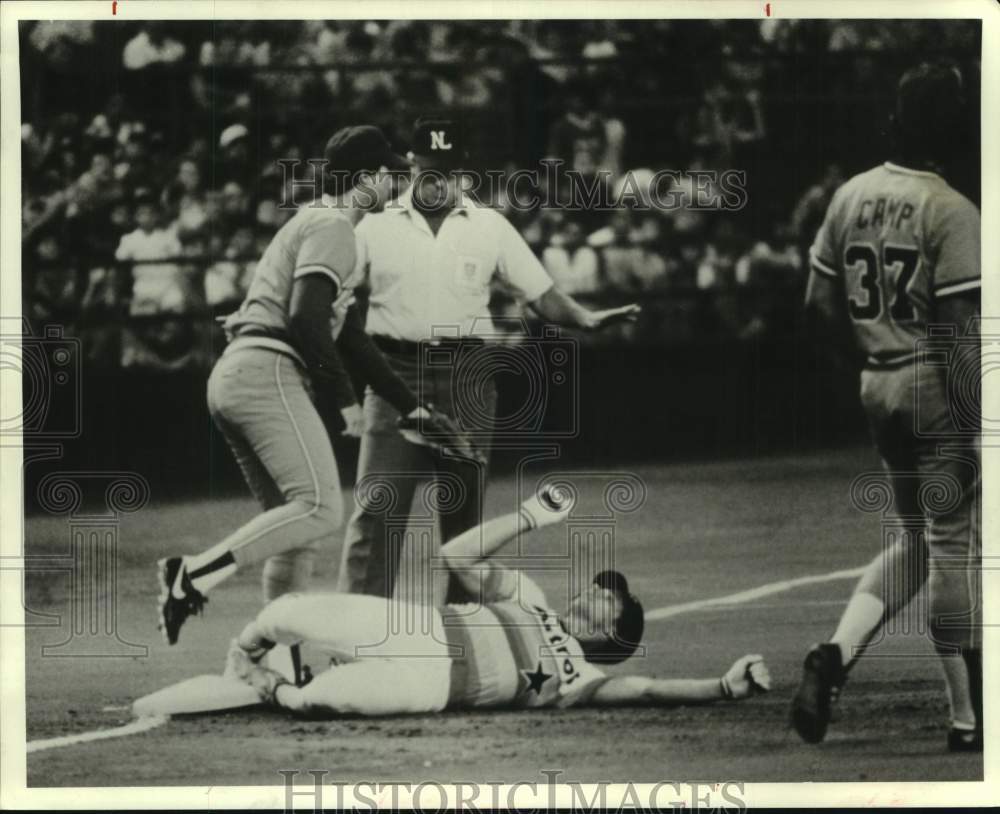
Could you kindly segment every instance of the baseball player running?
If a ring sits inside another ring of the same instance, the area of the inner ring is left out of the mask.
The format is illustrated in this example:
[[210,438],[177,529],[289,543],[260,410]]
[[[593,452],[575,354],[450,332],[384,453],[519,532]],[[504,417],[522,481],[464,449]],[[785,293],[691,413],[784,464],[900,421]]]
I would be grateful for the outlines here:
[[[929,585],[929,630],[944,670],[952,720],[947,744],[954,751],[982,751],[982,679],[979,568],[980,558],[979,508],[981,488],[978,441],[956,433],[952,407],[978,411],[978,404],[956,403],[954,365],[979,369],[977,333],[969,347],[967,331],[979,313],[980,269],[980,215],[975,206],[940,177],[941,162],[950,155],[960,110],[963,83],[957,70],[925,64],[907,72],[900,81],[894,123],[899,158],[852,178],[835,193],[812,248],[807,302],[830,332],[841,331],[844,343],[856,345],[867,357],[861,377],[861,395],[876,447],[882,457],[892,487],[894,509],[909,532],[867,567],[830,643],[816,645],[806,656],[803,679],[792,705],[792,723],[808,743],[823,740],[830,718],[830,709],[856,659],[887,619],[906,605],[926,579]],[[921,363],[916,347],[931,325],[958,338],[950,354],[952,369]],[[947,499],[930,499],[936,489]]]
[[264,560],[263,587],[266,602],[290,590],[303,588],[311,575],[316,547],[331,538],[343,519],[337,466],[328,434],[313,401],[315,391],[328,392],[340,409],[349,433],[360,434],[361,410],[336,346],[361,367],[370,385],[398,408],[403,417],[428,419],[447,435],[452,426],[444,416],[423,406],[386,363],[350,307],[355,279],[355,226],[366,212],[382,208],[395,193],[400,174],[409,177],[409,162],[393,153],[381,130],[370,126],[346,127],[333,135],[326,146],[327,181],[336,194],[324,194],[320,205],[305,206],[280,229],[258,264],[244,304],[224,323],[231,340],[208,380],[208,403],[214,421],[225,436],[264,512],[211,548],[195,556],[172,556],[159,561],[160,626],[169,644],[175,643],[185,618],[201,610],[207,592],[241,568]]
[[[621,574],[609,570],[596,575],[588,590],[573,599],[565,615],[554,612],[538,585],[521,572],[511,570],[491,559],[506,543],[538,527],[562,521],[572,509],[571,499],[549,486],[521,505],[520,511],[494,519],[465,532],[441,547],[440,555],[451,572],[479,602],[418,609],[430,623],[424,633],[394,632],[391,615],[401,601],[359,594],[288,594],[268,605],[231,645],[226,672],[251,684],[266,702],[302,714],[351,713],[369,715],[436,712],[446,708],[520,707],[527,708],[627,704],[666,705],[742,699],[771,688],[769,673],[761,655],[744,655],[719,679],[657,679],[639,676],[606,677],[595,665],[622,662],[637,649],[644,627],[643,609]],[[298,687],[259,662],[274,644],[307,643],[346,663],[338,664]]]

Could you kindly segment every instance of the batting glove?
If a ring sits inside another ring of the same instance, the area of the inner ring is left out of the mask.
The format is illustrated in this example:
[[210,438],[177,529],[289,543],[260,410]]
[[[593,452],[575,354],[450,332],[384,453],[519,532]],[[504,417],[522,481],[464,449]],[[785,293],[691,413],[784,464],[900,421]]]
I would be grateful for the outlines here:
[[720,685],[723,697],[729,700],[740,700],[770,691],[771,687],[771,680],[769,672],[762,655],[754,654],[744,656],[736,661],[733,665],[720,680]]
[[520,512],[532,529],[554,524],[565,520],[574,506],[575,500],[573,495],[569,490],[550,485],[546,485],[541,488],[538,493],[522,503]]

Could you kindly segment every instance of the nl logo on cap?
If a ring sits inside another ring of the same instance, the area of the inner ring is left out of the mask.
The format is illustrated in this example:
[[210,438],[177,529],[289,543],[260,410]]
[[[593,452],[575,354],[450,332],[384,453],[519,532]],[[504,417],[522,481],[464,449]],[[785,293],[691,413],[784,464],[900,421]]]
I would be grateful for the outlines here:
[[452,150],[452,143],[447,140],[446,132],[442,130],[433,131],[430,131],[431,145],[430,144],[432,150]]

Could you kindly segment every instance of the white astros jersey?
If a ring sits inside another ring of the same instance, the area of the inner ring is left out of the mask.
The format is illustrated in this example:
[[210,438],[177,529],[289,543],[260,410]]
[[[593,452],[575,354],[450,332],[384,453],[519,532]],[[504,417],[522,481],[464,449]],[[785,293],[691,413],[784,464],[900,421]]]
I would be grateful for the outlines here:
[[872,365],[898,364],[914,358],[916,341],[926,336],[926,326],[936,319],[936,302],[948,296],[980,289],[980,215],[977,208],[936,173],[912,170],[888,162],[851,178],[835,192],[809,255],[813,273],[843,280],[847,307],[856,340]]
[[448,642],[457,652],[453,653],[449,707],[566,707],[586,701],[603,682],[605,674],[585,660],[578,641],[568,634],[537,584],[521,572],[493,564],[482,586],[481,605],[449,605],[443,615]]

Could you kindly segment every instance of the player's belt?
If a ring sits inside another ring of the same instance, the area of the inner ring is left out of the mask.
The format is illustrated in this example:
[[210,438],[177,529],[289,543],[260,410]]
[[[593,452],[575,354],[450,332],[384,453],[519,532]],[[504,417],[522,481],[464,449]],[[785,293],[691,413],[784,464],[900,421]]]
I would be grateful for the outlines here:
[[463,346],[476,346],[484,344],[484,339],[477,337],[469,337],[461,338],[443,337],[430,339],[419,342],[398,339],[375,334],[371,337],[376,346],[383,352],[397,355],[416,356],[422,347],[428,347],[457,348]]
[[236,352],[242,349],[265,349],[285,355],[292,359],[305,368],[306,364],[300,355],[290,343],[279,337],[262,331],[250,330],[243,330],[228,343],[224,353]]

